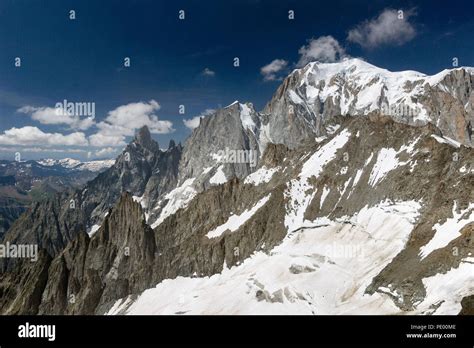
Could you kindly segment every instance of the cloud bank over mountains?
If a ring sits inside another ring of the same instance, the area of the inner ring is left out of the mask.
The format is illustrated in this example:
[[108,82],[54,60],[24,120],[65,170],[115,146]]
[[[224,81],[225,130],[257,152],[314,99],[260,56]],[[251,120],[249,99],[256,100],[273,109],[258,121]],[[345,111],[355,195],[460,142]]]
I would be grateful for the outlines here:
[[[72,146],[85,147],[89,146],[96,147],[125,146],[125,137],[134,135],[135,130],[145,125],[149,127],[151,133],[158,134],[166,134],[174,131],[172,121],[160,120],[156,113],[161,108],[158,102],[153,99],[148,102],[136,102],[120,106],[110,111],[103,121],[97,122],[90,116],[84,117],[70,113],[64,110],[46,106],[39,107],[27,106],[19,108],[17,112],[29,115],[32,120],[44,125],[67,125],[69,130],[81,130],[65,134],[54,132],[45,132],[35,126],[27,126],[19,128],[14,127],[3,132],[0,136],[0,145],[31,146]],[[82,131],[93,128],[97,131],[88,136]],[[106,152],[113,152],[108,148]],[[103,155],[106,149],[102,149]]]

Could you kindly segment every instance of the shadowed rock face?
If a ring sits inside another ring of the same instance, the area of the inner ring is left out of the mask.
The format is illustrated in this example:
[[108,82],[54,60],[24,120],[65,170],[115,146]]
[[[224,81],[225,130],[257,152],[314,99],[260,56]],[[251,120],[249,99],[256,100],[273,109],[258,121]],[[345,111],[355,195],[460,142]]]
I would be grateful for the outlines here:
[[144,127],[140,128],[135,136],[135,138],[134,142],[139,145],[143,148],[149,150],[150,152],[155,153],[159,151],[159,146],[157,142],[152,139],[150,132],[147,126],[142,126]]
[[460,313],[458,314],[463,315],[474,315],[474,295],[464,297],[461,303],[462,309]]
[[55,312],[75,314],[83,313],[92,314],[104,304],[119,295],[123,296],[137,291],[150,283],[150,268],[152,264],[155,252],[155,246],[152,229],[144,223],[144,216],[139,204],[135,203],[129,194],[123,193],[117,205],[105,219],[99,232],[90,239],[85,234],[81,234],[67,246],[65,250],[52,261],[49,271],[48,281],[44,291],[41,304],[38,309],[39,314]]
[[[155,249],[152,230],[144,222],[144,215],[139,205],[134,202],[130,194],[124,193],[116,206],[105,219],[101,229],[91,239],[83,232],[76,235],[61,252],[52,259],[44,251],[37,262],[24,261],[16,265],[18,279],[5,278],[2,287],[5,298],[1,308],[7,313],[23,313],[27,310],[31,313],[72,313],[91,314],[111,297],[127,295],[142,288],[141,284],[150,284],[147,280],[154,255]],[[14,284],[22,283],[26,282],[20,291],[33,298],[26,303],[10,302],[5,305],[12,294],[17,294],[17,289]],[[41,275],[35,283],[27,280],[32,273]],[[8,274],[12,277],[16,272],[14,271]]]

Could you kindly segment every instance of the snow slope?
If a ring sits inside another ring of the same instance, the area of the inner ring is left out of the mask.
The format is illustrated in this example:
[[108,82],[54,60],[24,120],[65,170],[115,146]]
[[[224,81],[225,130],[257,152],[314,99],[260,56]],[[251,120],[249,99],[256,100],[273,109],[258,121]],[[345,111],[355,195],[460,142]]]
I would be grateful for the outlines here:
[[311,188],[308,182],[309,177],[318,176],[326,165],[334,159],[337,152],[340,149],[348,142],[351,134],[348,130],[344,129],[323,146],[306,160],[302,168],[299,178],[290,181],[285,192],[285,196],[288,200],[287,209],[287,213],[285,217],[285,225],[290,232],[300,227],[303,222],[306,209],[317,191],[307,192]]
[[[399,312],[389,296],[379,292],[369,295],[364,292],[373,277],[379,273],[405,245],[420,207],[414,202],[382,202],[377,206],[364,208],[359,214],[350,218],[351,223],[341,223],[334,221],[324,221],[330,225],[301,229],[289,235],[268,254],[257,252],[241,264],[211,277],[197,278],[180,277],[163,281],[154,288],[144,291],[135,301],[124,299],[117,301],[108,314],[124,313],[129,314],[332,314],[393,314]],[[317,221],[313,221],[313,225],[321,224]]]
[[245,185],[246,184],[251,184],[257,186],[263,183],[268,183],[272,178],[274,174],[280,170],[282,169],[278,167],[271,168],[267,168],[264,166],[247,176],[244,180]]
[[471,203],[466,209],[462,210],[458,213],[457,211],[458,207],[456,202],[454,202],[452,214],[452,218],[448,218],[444,223],[438,223],[433,226],[433,228],[436,232],[432,239],[420,249],[420,257],[423,259],[435,250],[445,247],[453,240],[461,235],[460,230],[466,225],[473,221],[474,221],[474,203]]
[[167,194],[164,198],[153,210],[162,209],[159,217],[151,226],[153,229],[159,225],[169,216],[173,214],[180,209],[186,207],[189,203],[194,197],[197,193],[193,186],[194,180],[196,179],[188,179],[180,186],[176,188]]
[[244,224],[262,207],[269,201],[270,195],[268,195],[257,202],[252,208],[245,211],[238,215],[231,215],[225,223],[217,227],[206,234],[207,238],[215,238],[220,236],[228,230],[232,232],[237,230]]

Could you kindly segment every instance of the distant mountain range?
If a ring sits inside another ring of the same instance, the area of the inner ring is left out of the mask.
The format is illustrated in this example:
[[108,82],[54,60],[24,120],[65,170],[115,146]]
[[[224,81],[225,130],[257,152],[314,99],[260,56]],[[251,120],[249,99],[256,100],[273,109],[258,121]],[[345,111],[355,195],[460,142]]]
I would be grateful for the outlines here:
[[[17,219],[3,237],[2,243],[39,245],[38,260],[0,258],[0,313],[5,314],[429,314],[474,313],[474,248],[474,155],[471,126],[474,121],[474,69],[468,68],[451,69],[430,77],[413,71],[389,72],[357,59],[347,59],[335,64],[311,63],[287,76],[263,110],[257,112],[251,103],[236,102],[204,118],[183,145],[172,142],[163,151],[143,126],[112,165],[82,186],[64,190],[31,205],[27,212]],[[30,167],[45,170],[77,170],[82,164],[67,160],[60,163],[44,161]]]
[[112,159],[102,160],[98,160],[82,162],[78,160],[69,158],[63,159],[43,159],[35,162],[41,165],[48,167],[53,167],[58,166],[66,169],[83,171],[86,170],[93,172],[99,172],[104,170],[112,166],[116,161]]
[[39,201],[45,199],[55,193],[63,191],[71,188],[80,187],[93,178],[100,172],[113,165],[114,160],[106,160],[83,162],[68,158],[59,160],[53,159],[45,159],[37,161],[32,160],[28,161],[14,161],[0,160],[0,235],[10,227],[10,226],[28,206],[33,201]]

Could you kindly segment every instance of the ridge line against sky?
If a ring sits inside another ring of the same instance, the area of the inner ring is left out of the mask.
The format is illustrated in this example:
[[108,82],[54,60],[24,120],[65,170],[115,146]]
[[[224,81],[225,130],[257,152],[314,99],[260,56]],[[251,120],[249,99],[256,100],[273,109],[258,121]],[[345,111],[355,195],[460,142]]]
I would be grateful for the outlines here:
[[[222,2],[210,0],[194,4],[184,1],[173,4],[158,1],[126,1],[119,3],[109,0],[98,3],[86,0],[74,1],[47,1],[5,0],[0,5],[0,138],[1,158],[13,159],[14,153],[21,150],[23,158],[114,158],[140,127],[146,124],[164,148],[171,138],[182,142],[199,123],[199,119],[236,100],[252,102],[258,110],[262,109],[283,79],[294,69],[313,61],[335,62],[348,57],[359,57],[377,66],[394,71],[416,70],[430,75],[451,67],[453,57],[458,58],[460,66],[474,66],[474,44],[469,37],[474,28],[470,1],[459,1],[459,7],[435,1],[401,1],[357,2],[345,0],[317,3],[310,1],[270,1],[246,0]],[[78,115],[65,109],[68,102],[85,103],[94,107],[93,114]],[[59,115],[57,104],[64,103],[65,107]]]

